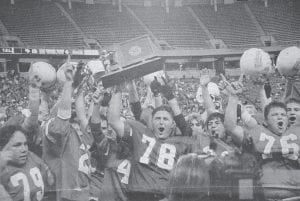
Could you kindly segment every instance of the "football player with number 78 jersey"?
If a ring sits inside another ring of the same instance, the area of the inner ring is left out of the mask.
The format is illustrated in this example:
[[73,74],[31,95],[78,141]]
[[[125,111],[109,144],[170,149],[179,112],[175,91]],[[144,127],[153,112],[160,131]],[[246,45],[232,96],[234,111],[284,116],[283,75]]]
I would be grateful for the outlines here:
[[108,117],[108,121],[119,137],[124,138],[130,137],[132,141],[132,153],[131,168],[128,187],[129,191],[129,195],[128,196],[130,201],[136,200],[140,201],[141,200],[145,201],[148,200],[154,201],[163,199],[165,197],[165,193],[170,171],[173,167],[176,161],[180,155],[190,152],[191,144],[185,137],[171,137],[171,136],[175,129],[174,115],[171,108],[163,105],[155,109],[152,114],[152,129],[137,121],[131,120],[122,121],[120,117],[121,105],[121,91],[118,85],[112,96],[109,106]]
[[234,141],[238,144],[244,146],[245,149],[252,152],[258,159],[260,163],[261,171],[259,182],[262,188],[264,199],[269,200],[276,200],[300,196],[300,167],[298,162],[299,156],[300,137],[299,135],[300,127],[292,127],[287,130],[288,122],[286,104],[279,102],[272,102],[267,105],[264,110],[264,114],[266,126],[258,125],[251,129],[247,130],[237,125],[236,121],[237,117],[236,112],[237,110],[238,98],[237,94],[242,92],[231,88],[227,89],[230,93],[229,100],[225,115],[225,129],[230,132]]

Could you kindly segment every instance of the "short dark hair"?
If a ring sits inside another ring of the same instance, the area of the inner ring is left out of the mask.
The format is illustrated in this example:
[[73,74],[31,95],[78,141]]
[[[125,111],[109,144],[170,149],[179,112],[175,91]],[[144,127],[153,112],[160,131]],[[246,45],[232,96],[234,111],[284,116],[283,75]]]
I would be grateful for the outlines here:
[[169,113],[172,117],[173,119],[174,117],[175,116],[173,111],[171,107],[167,105],[162,105],[156,108],[152,111],[152,118],[157,112],[161,111],[165,111]]
[[224,114],[217,112],[213,112],[215,113],[212,113],[208,116],[206,121],[205,124],[206,128],[208,126],[208,122],[214,119],[220,119],[223,124],[224,124]]
[[27,138],[26,131],[19,125],[9,125],[2,127],[0,130],[0,150],[4,149],[3,148],[9,141],[12,137],[15,132],[19,131],[23,133]]
[[273,101],[269,103],[264,109],[264,117],[266,121],[268,119],[268,115],[270,111],[272,108],[276,108],[276,107],[284,109],[286,112],[287,110],[286,106],[283,102]]
[[295,103],[300,104],[300,99],[294,98],[290,98],[286,100],[285,102],[286,106],[288,103]]

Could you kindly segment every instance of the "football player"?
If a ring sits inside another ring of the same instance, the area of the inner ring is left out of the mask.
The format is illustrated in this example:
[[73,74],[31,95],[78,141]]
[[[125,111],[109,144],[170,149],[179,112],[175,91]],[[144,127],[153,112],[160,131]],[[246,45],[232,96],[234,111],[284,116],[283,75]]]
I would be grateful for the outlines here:
[[21,126],[12,125],[8,126],[5,126],[0,129],[0,138],[1,136],[0,145],[0,161],[1,159],[0,181],[9,195],[13,201],[17,201],[21,200],[28,201],[40,201],[43,199],[45,190],[54,183],[54,178],[48,168],[42,160],[33,153],[28,150],[27,138],[24,130]]
[[19,115],[11,117],[5,124],[6,125],[21,125],[24,130],[26,131],[28,142],[29,150],[33,152],[39,156],[41,156],[41,148],[36,143],[36,139],[38,138],[39,134],[39,128],[38,119],[40,100],[40,90],[42,90],[42,86],[43,84],[41,79],[33,73],[34,74],[30,76],[29,92],[28,96],[29,100],[28,108],[30,112],[28,114],[24,115]]
[[43,141],[43,157],[51,169],[55,173],[56,179],[57,201],[66,200],[88,200],[90,191],[91,167],[90,153],[89,150],[93,142],[93,136],[87,130],[88,121],[86,117],[83,93],[79,93],[75,103],[76,107],[76,116],[72,115],[72,108],[71,108],[73,88],[77,88],[73,85],[79,81],[75,79],[76,73],[73,79],[73,73],[70,69],[65,71],[67,81],[64,84],[63,89],[58,107],[57,115],[46,123],[45,128],[45,133]]
[[262,187],[263,194],[265,199],[284,199],[300,195],[299,186],[300,183],[298,158],[300,141],[298,136],[296,135],[296,131],[299,132],[299,126],[293,130],[287,131],[288,122],[286,105],[280,102],[272,102],[267,105],[264,110],[265,126],[259,125],[249,130],[247,130],[237,125],[237,117],[236,112],[238,100],[237,94],[242,93],[242,89],[235,89],[227,85],[227,89],[230,93],[229,100],[225,115],[225,129],[230,132],[234,141],[238,144],[243,146],[247,150],[253,153],[257,158],[260,163],[261,171],[259,181]]
[[130,170],[130,162],[127,158],[129,154],[128,155],[128,151],[127,144],[123,141],[119,141],[117,142],[115,134],[109,125],[106,118],[107,114],[105,109],[108,105],[111,96],[107,93],[103,93],[104,91],[102,89],[98,88],[93,96],[94,107],[93,113],[90,124],[91,130],[93,133],[95,140],[95,147],[93,147],[92,157],[96,160],[96,172],[91,173],[93,178],[99,177],[98,171],[102,174],[101,179],[100,189],[93,187],[97,180],[93,179],[91,187],[92,187],[92,193],[94,200],[113,201],[123,201],[127,200],[127,187]]
[[171,108],[167,106],[162,106],[155,108],[152,114],[152,129],[137,121],[131,120],[122,121],[120,117],[121,105],[121,91],[118,85],[115,91],[110,102],[108,116],[108,121],[119,137],[124,138],[132,138],[132,153],[131,168],[128,187],[129,189],[129,200],[159,200],[165,198],[165,192],[170,170],[172,169],[176,161],[179,156],[190,151],[190,144],[181,137],[171,137],[175,129],[174,114]]
[[122,140],[118,142],[116,139],[110,139],[106,138],[107,144],[108,148],[106,165],[104,172],[103,187],[100,193],[100,200],[107,201],[124,201],[128,200],[127,195],[128,191],[127,187],[130,175],[131,163],[128,159],[131,156],[127,142]]
[[300,100],[293,98],[286,100],[287,112],[289,123],[290,126],[295,125],[299,125],[300,123]]

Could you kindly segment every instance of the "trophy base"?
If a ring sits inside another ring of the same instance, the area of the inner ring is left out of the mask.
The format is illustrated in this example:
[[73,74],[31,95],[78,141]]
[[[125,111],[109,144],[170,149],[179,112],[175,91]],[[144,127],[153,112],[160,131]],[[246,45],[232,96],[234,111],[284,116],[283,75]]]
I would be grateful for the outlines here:
[[102,83],[104,88],[107,88],[116,85],[121,84],[125,82],[133,79],[138,78],[151,73],[162,70],[163,69],[163,65],[164,63],[161,57],[154,57],[149,59],[135,63],[128,65],[107,74],[101,77]]

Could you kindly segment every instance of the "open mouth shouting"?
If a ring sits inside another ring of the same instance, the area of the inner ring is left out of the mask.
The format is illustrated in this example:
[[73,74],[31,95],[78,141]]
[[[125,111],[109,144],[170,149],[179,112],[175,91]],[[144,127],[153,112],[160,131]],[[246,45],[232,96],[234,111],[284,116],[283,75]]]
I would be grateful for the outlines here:
[[278,123],[277,121],[277,128],[281,131],[285,129],[284,122],[283,121],[279,121]]
[[165,129],[164,127],[159,127],[158,129],[160,133],[161,135]]
[[219,138],[219,135],[217,131],[216,130],[212,130],[211,133],[213,137],[218,138]]
[[164,139],[168,137],[169,136],[168,129],[167,128],[163,126],[159,126],[157,129],[156,136],[161,139]]
[[295,116],[291,116],[289,119],[289,123],[292,125],[295,123],[296,119],[296,117]]

